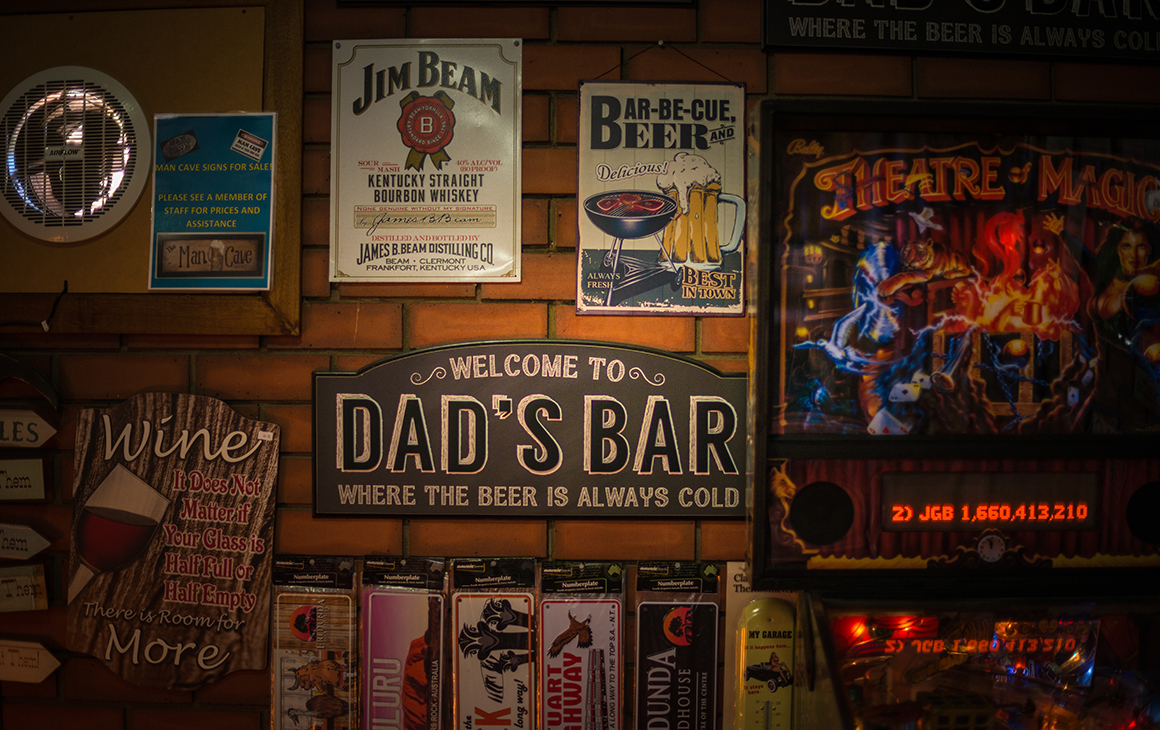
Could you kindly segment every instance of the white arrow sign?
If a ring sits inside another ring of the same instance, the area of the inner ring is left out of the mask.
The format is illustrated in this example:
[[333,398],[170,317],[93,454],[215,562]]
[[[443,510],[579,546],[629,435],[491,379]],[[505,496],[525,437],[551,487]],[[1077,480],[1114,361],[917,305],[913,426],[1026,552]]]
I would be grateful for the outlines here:
[[0,568],[0,612],[47,610],[48,606],[46,585],[43,565],[34,564]]
[[56,433],[56,429],[33,410],[0,409],[0,446],[9,447],[32,448],[40,447]]
[[0,558],[28,559],[50,545],[51,543],[30,527],[12,524],[0,524]]
[[38,642],[19,641],[0,639],[0,680],[34,683],[39,683],[49,676],[60,665],[58,660]]
[[45,495],[44,460],[40,458],[28,459],[0,459],[0,500],[27,500],[44,499]]

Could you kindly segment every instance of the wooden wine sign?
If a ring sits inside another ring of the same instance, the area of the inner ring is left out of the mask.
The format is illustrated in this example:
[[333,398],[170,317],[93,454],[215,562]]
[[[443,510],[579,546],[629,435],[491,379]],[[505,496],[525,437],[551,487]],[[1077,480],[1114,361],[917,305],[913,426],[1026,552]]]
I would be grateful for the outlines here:
[[83,410],[77,426],[74,532],[70,554],[68,648],[96,656],[125,680],[144,686],[190,691],[218,680],[232,671],[265,668],[269,633],[269,599],[279,432],[277,425],[246,419],[215,398],[157,393],[139,395],[110,410]]

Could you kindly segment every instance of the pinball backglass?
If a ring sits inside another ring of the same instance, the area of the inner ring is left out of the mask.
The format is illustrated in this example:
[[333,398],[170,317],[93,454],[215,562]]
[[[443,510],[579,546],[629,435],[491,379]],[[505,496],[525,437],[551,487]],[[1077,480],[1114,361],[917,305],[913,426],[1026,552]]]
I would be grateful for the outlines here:
[[772,132],[774,194],[771,227],[777,320],[769,367],[773,434],[947,435],[1140,434],[1160,429],[1160,182],[1160,145],[1156,140],[1062,135],[803,130],[788,128]]

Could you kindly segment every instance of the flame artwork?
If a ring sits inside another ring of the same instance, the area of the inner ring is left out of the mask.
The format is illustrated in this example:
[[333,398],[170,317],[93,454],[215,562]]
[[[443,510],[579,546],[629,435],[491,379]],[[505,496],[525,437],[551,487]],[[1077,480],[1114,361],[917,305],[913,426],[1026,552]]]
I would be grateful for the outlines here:
[[969,137],[951,135],[819,133],[809,138],[781,131],[773,140],[778,150],[773,218],[776,333],[782,347],[770,373],[774,433],[903,435],[912,434],[1133,434],[1160,428],[1160,229],[1160,144],[1147,140]]

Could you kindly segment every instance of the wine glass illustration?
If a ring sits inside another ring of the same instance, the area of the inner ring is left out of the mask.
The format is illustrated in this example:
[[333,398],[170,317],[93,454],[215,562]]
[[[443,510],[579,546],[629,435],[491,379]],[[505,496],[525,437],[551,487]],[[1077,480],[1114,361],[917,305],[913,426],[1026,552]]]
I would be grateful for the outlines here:
[[86,503],[76,525],[75,542],[80,559],[69,585],[68,598],[69,604],[97,573],[119,570],[135,560],[149,544],[158,525],[169,505],[169,500],[154,489],[147,483],[118,464],[93,492]]

